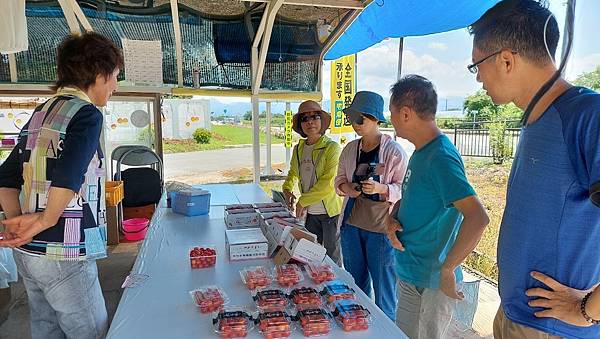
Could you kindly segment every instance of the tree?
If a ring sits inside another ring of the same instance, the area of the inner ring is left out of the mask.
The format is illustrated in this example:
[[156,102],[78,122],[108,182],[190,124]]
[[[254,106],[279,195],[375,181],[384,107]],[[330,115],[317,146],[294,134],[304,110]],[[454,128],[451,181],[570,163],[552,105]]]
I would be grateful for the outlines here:
[[[252,111],[246,111],[246,112],[244,115],[243,119],[247,121],[251,121],[252,119],[252,115],[253,115]],[[259,119],[263,119],[266,118],[266,111],[263,110],[260,114],[259,112]]]
[[523,111],[513,104],[512,103],[504,105],[495,105],[490,96],[488,96],[484,90],[480,90],[475,93],[465,98],[464,105],[467,120],[472,121],[496,121],[519,120]]
[[593,71],[589,72],[585,72],[579,75],[574,82],[576,85],[590,88],[596,91],[600,91],[600,65]]
[[488,130],[489,134],[489,145],[491,150],[494,163],[501,164],[512,156],[513,150],[511,147],[510,140],[506,133],[507,128],[515,128],[519,127],[519,121],[522,116],[522,110],[512,103],[501,105],[495,105],[490,97],[482,89],[464,99],[464,105],[466,116],[469,121],[490,122],[485,124],[473,124],[473,128],[483,128]]
[[469,121],[489,121],[493,120],[498,113],[498,106],[493,103],[492,99],[488,96],[484,90],[478,90],[477,92],[465,98],[464,105],[466,117]]

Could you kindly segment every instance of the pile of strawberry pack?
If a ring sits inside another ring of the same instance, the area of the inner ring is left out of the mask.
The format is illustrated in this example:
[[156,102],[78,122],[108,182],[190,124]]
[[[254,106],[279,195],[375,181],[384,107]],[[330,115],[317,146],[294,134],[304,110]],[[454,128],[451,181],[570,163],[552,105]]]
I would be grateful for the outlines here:
[[[212,325],[215,333],[222,338],[243,338],[255,330],[267,339],[287,338],[296,333],[306,337],[327,336],[336,325],[342,332],[362,331],[367,330],[372,322],[369,310],[358,302],[355,291],[343,281],[336,279],[333,269],[329,264],[313,264],[303,266],[293,264],[275,265],[274,267],[258,266],[250,266],[240,270],[241,283],[249,290],[253,302],[251,306],[231,305],[228,296],[219,286],[206,286],[190,291],[190,295],[200,314],[211,314]],[[214,246],[201,246],[190,249],[190,263],[192,269],[214,267],[216,262],[216,251]],[[303,269],[310,279],[305,281]]]

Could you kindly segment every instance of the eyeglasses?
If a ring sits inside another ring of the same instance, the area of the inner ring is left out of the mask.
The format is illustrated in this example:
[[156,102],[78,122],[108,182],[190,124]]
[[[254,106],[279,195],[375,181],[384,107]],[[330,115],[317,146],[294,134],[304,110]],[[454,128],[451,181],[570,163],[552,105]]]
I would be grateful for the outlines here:
[[364,123],[364,118],[365,120],[364,116],[361,115],[357,117],[351,122],[358,125],[363,125]]
[[366,118],[367,119],[375,121],[372,119],[368,116],[362,115],[362,114],[353,119],[350,119],[352,124],[353,123],[359,125],[363,125]]
[[304,114],[300,117],[300,121],[303,123],[313,120],[321,120],[322,118],[321,114],[322,113],[318,112],[312,115]]
[[[473,74],[477,74],[479,70],[478,64],[479,65],[489,59],[499,54],[506,49],[502,49],[485,57],[474,63],[467,66],[468,71]],[[517,52],[515,51],[509,51],[513,54],[517,54]]]

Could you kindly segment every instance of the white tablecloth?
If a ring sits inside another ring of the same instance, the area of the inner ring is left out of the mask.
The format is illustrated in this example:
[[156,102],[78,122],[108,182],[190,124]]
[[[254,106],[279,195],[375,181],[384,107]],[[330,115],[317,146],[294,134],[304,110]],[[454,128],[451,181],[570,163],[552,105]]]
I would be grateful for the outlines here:
[[[260,265],[273,266],[272,260],[229,261],[226,255],[225,244],[224,204],[263,202],[271,201],[257,185],[251,184],[238,185],[221,184],[201,186],[211,192],[211,210],[209,216],[188,217],[172,213],[170,209],[162,207],[157,209],[149,230],[131,273],[147,275],[146,281],[136,287],[127,288],[124,292],[108,334],[109,339],[158,338],[172,339],[179,338],[217,338],[213,331],[211,316],[200,314],[189,296],[189,291],[206,285],[216,285],[222,288],[231,300],[229,304],[250,307],[254,305],[250,293],[240,279],[239,271],[247,266]],[[338,326],[333,326],[329,337],[340,338],[407,338],[366,295],[359,290],[348,273],[334,265],[330,258],[326,258],[328,262],[336,267],[337,278],[344,280],[356,290],[359,300],[372,313],[373,323],[367,331],[349,333],[343,332]],[[189,248],[209,243],[216,246],[218,257],[215,268],[191,270],[189,260]],[[248,334],[248,338],[263,338],[256,328]],[[292,332],[292,338],[303,338],[301,331],[297,329]],[[312,281],[305,275],[304,283],[312,286]]]

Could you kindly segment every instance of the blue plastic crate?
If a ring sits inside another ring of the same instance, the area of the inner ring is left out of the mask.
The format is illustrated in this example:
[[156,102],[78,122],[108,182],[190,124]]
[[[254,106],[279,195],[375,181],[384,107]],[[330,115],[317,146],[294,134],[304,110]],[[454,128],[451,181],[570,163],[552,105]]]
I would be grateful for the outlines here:
[[207,215],[210,210],[210,200],[211,194],[207,190],[183,190],[175,193],[171,203],[173,212],[189,216]]

